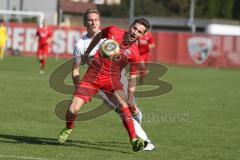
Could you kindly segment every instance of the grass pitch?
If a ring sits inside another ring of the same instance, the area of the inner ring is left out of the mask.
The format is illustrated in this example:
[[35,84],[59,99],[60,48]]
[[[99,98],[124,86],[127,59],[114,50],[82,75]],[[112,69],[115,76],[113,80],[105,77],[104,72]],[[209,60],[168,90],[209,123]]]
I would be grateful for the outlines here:
[[[94,160],[105,160],[109,159],[120,160],[131,160],[135,159],[140,160],[176,160],[235,160],[240,159],[240,126],[240,103],[239,99],[240,91],[240,70],[226,70],[202,68],[188,68],[168,66],[168,71],[161,79],[169,82],[175,87],[170,93],[156,97],[150,98],[137,98],[138,103],[141,108],[144,115],[144,120],[142,125],[150,138],[156,146],[156,150],[152,152],[142,152],[134,153],[131,149],[127,134],[117,114],[112,112],[96,119],[84,122],[77,122],[68,142],[64,145],[59,145],[56,140],[59,133],[65,124],[62,120],[58,119],[55,113],[55,105],[62,100],[71,98],[71,95],[61,94],[55,91],[49,87],[48,80],[50,75],[58,66],[64,62],[63,60],[48,59],[46,71],[43,75],[39,74],[37,61],[33,58],[19,57],[7,57],[0,63],[0,159],[65,160],[77,160],[81,159]],[[94,100],[82,109],[87,110],[100,102]],[[65,82],[71,84],[71,80],[69,76]]]

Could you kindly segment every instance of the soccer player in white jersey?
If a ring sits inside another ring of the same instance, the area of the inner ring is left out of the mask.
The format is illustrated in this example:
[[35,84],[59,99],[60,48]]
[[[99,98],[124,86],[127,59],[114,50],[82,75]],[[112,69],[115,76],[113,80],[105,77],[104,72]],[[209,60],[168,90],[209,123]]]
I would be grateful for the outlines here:
[[[89,9],[85,12],[84,17],[84,26],[85,26],[87,30],[87,34],[85,34],[82,38],[78,40],[74,47],[73,56],[74,54],[73,62],[72,75],[72,79],[76,87],[79,83],[80,79],[79,68],[80,70],[80,65],[84,63],[92,63],[90,62],[83,62],[86,60],[83,56],[88,56],[91,62],[91,56],[92,58],[100,46],[101,40],[100,42],[91,52],[89,55],[84,55],[84,54],[88,47],[91,41],[98,32],[100,32],[100,14],[98,10],[96,9]],[[132,113],[135,131],[137,136],[143,140],[144,140],[145,146],[143,150],[148,151],[154,150],[156,148],[155,147],[148,138],[146,134],[142,128],[139,123],[140,123],[142,119],[142,115],[140,111],[136,105],[135,105],[130,109]],[[118,106],[109,98],[102,92],[100,90],[99,94],[103,100],[105,104],[109,105],[108,106],[113,108],[118,114]],[[128,82],[127,78],[125,74],[125,69],[121,74],[121,82],[123,83],[124,89],[125,94],[127,94],[127,90]]]

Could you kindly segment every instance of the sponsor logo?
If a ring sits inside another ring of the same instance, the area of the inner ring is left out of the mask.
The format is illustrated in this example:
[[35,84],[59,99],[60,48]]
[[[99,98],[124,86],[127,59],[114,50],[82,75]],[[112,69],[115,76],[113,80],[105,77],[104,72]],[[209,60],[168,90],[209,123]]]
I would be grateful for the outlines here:
[[200,64],[204,63],[207,59],[211,52],[213,47],[213,43],[212,43],[211,39],[204,37],[191,37],[190,39],[189,37],[187,44],[188,42],[188,52],[191,58],[196,64]]

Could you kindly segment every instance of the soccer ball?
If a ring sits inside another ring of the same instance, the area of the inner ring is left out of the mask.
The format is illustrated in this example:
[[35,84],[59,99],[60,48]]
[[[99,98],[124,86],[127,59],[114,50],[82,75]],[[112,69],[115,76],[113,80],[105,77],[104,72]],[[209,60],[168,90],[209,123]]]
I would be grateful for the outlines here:
[[120,49],[119,45],[115,40],[111,39],[106,39],[108,40],[105,40],[101,43],[100,48],[100,55],[103,57],[111,59],[117,55],[119,54]]

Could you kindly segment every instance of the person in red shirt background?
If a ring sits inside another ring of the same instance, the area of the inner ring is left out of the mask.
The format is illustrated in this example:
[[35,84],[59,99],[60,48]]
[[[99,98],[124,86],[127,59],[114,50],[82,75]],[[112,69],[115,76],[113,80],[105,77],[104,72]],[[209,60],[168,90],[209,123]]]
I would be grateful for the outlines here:
[[38,46],[37,57],[39,61],[40,65],[40,73],[43,74],[46,63],[46,59],[50,48],[52,39],[52,35],[53,31],[51,27],[48,26],[48,23],[46,19],[44,19],[43,22],[43,26],[37,29],[36,35],[35,37],[35,41],[38,40]]
[[155,42],[153,37],[151,33],[152,32],[147,32],[145,35],[139,38],[138,43],[139,52],[141,59],[140,68],[139,66],[140,78],[140,84],[143,84],[143,79],[147,72],[146,65],[146,64],[149,60],[151,49],[153,49],[155,46]]

